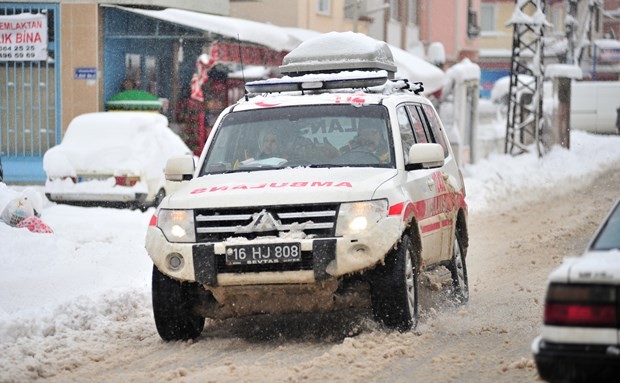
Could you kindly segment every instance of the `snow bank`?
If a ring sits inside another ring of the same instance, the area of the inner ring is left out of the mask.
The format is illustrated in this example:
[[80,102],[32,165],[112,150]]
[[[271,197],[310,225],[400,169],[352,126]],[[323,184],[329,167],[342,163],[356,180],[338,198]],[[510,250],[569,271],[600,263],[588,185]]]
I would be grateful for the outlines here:
[[535,150],[515,157],[508,155],[495,153],[476,164],[466,165],[464,172],[467,194],[466,200],[472,210],[483,210],[498,203],[503,204],[506,208],[538,199],[543,195],[554,189],[567,193],[579,186],[588,183],[604,169],[620,164],[620,136],[595,135],[575,130],[571,134],[571,150],[555,147],[540,159]]

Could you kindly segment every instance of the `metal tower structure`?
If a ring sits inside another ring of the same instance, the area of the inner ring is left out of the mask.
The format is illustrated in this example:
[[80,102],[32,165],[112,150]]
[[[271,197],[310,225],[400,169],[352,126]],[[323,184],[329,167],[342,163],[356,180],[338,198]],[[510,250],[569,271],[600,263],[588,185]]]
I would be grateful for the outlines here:
[[545,0],[516,0],[514,13],[507,25],[513,25],[513,38],[510,83],[505,148],[505,153],[515,155],[521,154],[528,151],[530,147],[534,144],[539,156],[543,156],[544,150],[542,133],[544,128],[543,107],[543,87],[544,71],[543,48],[544,27],[549,25],[545,16]]

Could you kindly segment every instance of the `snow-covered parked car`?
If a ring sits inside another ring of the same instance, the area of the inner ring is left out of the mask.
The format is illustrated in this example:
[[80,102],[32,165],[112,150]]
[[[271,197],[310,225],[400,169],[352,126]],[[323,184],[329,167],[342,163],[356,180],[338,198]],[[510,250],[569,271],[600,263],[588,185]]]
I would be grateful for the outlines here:
[[618,200],[594,236],[586,251],[581,256],[566,258],[562,264],[549,275],[547,287],[544,312],[544,322],[541,333],[533,342],[532,347],[539,375],[544,379],[551,382],[620,382],[620,200]]
[[54,202],[87,206],[127,207],[145,209],[151,206],[157,206],[168,192],[163,172],[167,158],[192,153],[185,143],[168,126],[168,119],[163,115],[152,112],[98,112],[80,115],[71,121],[61,143],[47,151],[44,156],[43,163],[47,178],[44,190],[48,199]]
[[354,32],[332,32],[306,41],[286,56],[280,68],[285,77],[247,83],[248,96],[225,110],[217,120],[196,167],[190,156],[168,160],[165,177],[183,185],[161,202],[147,229],[146,249],[153,262],[152,297],[156,328],[164,341],[199,337],[206,318],[226,318],[268,313],[319,312],[357,308],[371,308],[375,318],[389,328],[405,331],[417,325],[419,276],[421,270],[442,265],[451,271],[451,291],[456,301],[466,303],[469,293],[465,260],[468,245],[467,212],[463,179],[440,119],[430,101],[422,95],[422,84],[392,78],[396,68],[388,45]]

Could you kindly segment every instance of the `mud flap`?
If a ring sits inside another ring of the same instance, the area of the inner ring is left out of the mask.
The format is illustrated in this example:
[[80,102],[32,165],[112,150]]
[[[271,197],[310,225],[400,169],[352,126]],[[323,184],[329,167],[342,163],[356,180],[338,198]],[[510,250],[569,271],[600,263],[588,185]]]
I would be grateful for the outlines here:
[[328,279],[331,277],[326,271],[328,265],[335,259],[336,253],[336,239],[331,239],[329,240],[315,240],[313,243],[313,247],[312,251],[313,255],[313,269],[315,280],[320,281]]
[[195,280],[202,285],[215,286],[217,285],[217,274],[214,250],[214,245],[193,245],[193,263],[195,276]]

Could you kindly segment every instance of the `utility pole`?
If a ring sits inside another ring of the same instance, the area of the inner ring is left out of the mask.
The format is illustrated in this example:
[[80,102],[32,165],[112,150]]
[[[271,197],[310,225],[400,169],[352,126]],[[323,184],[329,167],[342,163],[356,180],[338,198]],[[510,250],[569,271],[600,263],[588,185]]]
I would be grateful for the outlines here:
[[[554,114],[553,123],[551,127],[554,134],[549,135],[554,138],[554,142],[564,148],[570,149],[570,118],[572,83],[573,77],[567,75],[567,70],[560,75],[552,77],[553,85],[554,99],[558,101],[553,106]],[[578,67],[578,57],[575,56],[578,25],[578,0],[564,0],[566,15],[564,22],[565,28],[565,36],[567,44],[567,50],[564,62],[565,65]]]
[[543,89],[544,69],[543,46],[544,27],[549,25],[545,16],[545,0],[516,0],[514,13],[507,25],[513,25],[513,37],[510,82],[505,147],[505,153],[515,155],[527,152],[530,145],[534,144],[539,156],[544,154],[543,137],[544,122],[543,113]]
[[575,51],[576,35],[578,27],[578,17],[577,12],[578,4],[578,0],[565,0],[567,15],[564,20],[565,28],[565,35],[567,42],[567,52],[566,57],[565,64],[576,64],[578,59],[575,55]]

